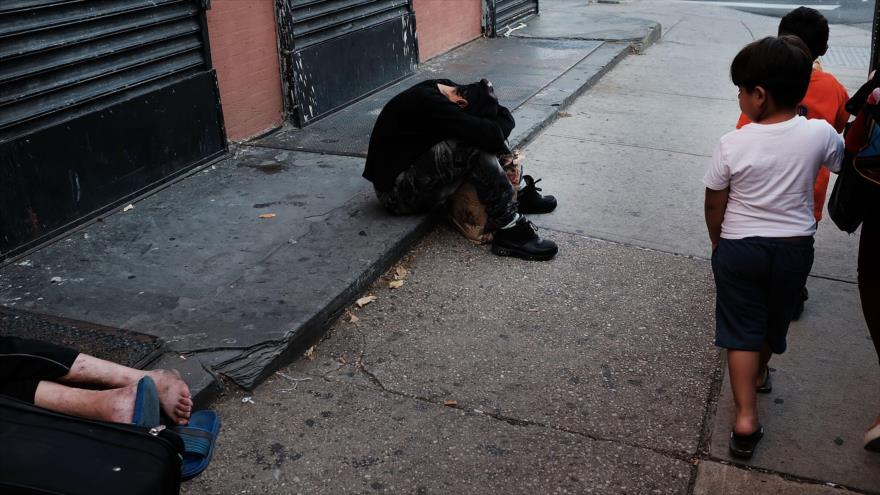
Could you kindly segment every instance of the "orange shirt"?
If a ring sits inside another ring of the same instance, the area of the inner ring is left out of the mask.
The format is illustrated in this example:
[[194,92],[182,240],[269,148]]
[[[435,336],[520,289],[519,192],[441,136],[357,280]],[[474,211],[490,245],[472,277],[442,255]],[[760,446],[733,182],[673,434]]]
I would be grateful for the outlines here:
[[[810,119],[824,119],[835,128],[838,132],[842,132],[849,118],[849,114],[845,111],[845,104],[849,97],[846,90],[833,75],[815,68],[812,73],[810,83],[805,96],[798,108],[798,114]],[[817,221],[821,220],[830,174],[827,168],[822,167],[819,171],[814,189],[814,214]],[[751,122],[743,113],[737,124],[737,129]]]

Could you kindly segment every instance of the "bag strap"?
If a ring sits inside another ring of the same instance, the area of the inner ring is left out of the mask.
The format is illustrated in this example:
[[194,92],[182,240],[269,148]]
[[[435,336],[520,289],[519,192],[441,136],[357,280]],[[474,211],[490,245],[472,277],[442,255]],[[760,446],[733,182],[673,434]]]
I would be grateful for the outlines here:
[[857,115],[863,108],[871,92],[880,86],[880,70],[877,70],[872,78],[860,87],[854,95],[849,99],[845,105],[846,111],[852,115]]

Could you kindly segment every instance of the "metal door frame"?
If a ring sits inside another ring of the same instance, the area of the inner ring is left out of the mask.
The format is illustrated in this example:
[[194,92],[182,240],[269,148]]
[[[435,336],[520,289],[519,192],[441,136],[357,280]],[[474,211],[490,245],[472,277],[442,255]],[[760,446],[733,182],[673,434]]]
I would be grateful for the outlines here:
[[304,47],[297,46],[294,33],[293,0],[275,0],[279,46],[280,62],[284,100],[284,118],[298,126],[302,127],[333,113],[337,110],[366,97],[414,73],[418,65],[419,51],[416,29],[416,19],[413,0],[406,0],[407,15],[410,20],[409,25],[403,29],[409,29],[412,35],[412,49],[408,54],[412,60],[410,70],[399,77],[388,80],[368,90],[351,100],[316,116],[305,117],[304,106],[308,104],[302,96],[298,97],[296,82],[303,67],[297,67],[295,59],[296,54],[319,46],[325,43],[331,43],[351,35],[356,35],[385,24],[390,20],[362,29],[357,29],[343,35]]

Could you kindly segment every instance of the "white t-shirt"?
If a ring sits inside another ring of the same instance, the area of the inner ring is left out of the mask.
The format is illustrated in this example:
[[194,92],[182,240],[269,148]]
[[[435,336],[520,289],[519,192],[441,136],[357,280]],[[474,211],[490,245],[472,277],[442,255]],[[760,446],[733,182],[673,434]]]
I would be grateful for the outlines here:
[[813,235],[817,229],[813,211],[813,190],[819,168],[824,164],[833,172],[839,172],[844,150],[843,139],[827,121],[797,116],[787,121],[774,124],[749,124],[722,137],[713,154],[712,162],[704,177],[704,185],[711,190],[722,190],[730,186],[728,202],[722,225],[721,238],[738,239],[754,236],[769,237],[788,237]]

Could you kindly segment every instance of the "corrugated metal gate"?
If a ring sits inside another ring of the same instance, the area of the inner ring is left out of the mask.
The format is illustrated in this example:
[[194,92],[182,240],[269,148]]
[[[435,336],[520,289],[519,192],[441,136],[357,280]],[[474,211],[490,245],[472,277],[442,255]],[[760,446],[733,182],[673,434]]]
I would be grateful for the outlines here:
[[488,0],[487,9],[487,21],[486,26],[489,36],[495,37],[503,35],[508,27],[514,27],[521,21],[535,15],[539,12],[538,0]]
[[0,259],[40,241],[81,219],[200,162],[225,152],[225,142],[215,74],[211,68],[202,2],[193,0],[3,0],[0,4]]
[[282,64],[288,113],[301,126],[387,84],[413,73],[418,65],[418,54],[415,33],[415,22],[410,0],[279,0],[279,21],[282,50]]

